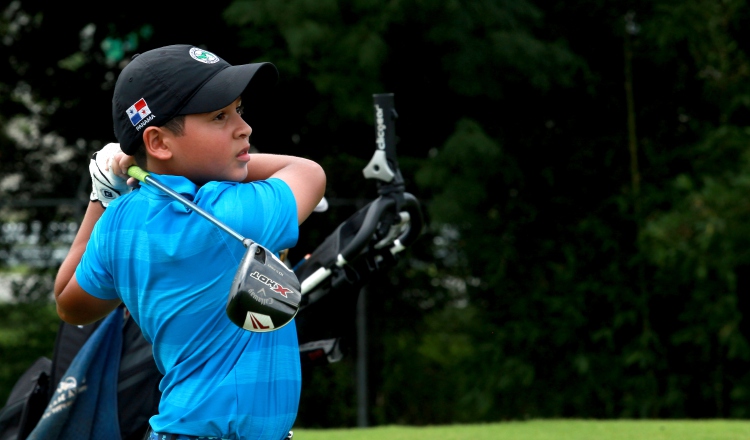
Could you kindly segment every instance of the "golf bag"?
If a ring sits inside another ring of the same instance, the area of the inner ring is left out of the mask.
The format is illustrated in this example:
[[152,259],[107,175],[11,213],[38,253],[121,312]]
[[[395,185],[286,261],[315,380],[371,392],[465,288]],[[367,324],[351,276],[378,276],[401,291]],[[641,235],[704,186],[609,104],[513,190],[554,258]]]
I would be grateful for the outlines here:
[[5,406],[0,412],[0,440],[20,440],[26,438],[41,417],[49,399],[49,391],[50,375],[52,368],[52,361],[46,357],[39,357],[17,381],[10,394]]
[[305,259],[293,267],[301,286],[302,298],[296,321],[303,371],[315,365],[323,365],[341,360],[351,349],[356,307],[361,288],[367,284],[373,274],[387,270],[395,265],[400,252],[412,244],[421,234],[423,222],[420,204],[412,194],[404,192],[404,183],[396,160],[394,124],[397,116],[393,105],[393,94],[376,94],[374,98],[376,129],[376,152],[363,171],[365,178],[377,180],[379,197],[360,209],[342,223]]
[[[152,355],[152,347],[144,338],[139,327],[127,314],[122,329],[122,347],[119,368],[117,393],[119,422],[122,440],[140,440],[148,427],[148,419],[158,412],[158,406],[161,394],[158,388],[162,375],[158,370]],[[52,385],[60,381],[80,349],[102,321],[98,322],[87,326],[78,326],[61,323],[57,338],[53,360]]]
[[375,273],[387,270],[396,264],[398,253],[413,242],[419,235],[423,223],[417,199],[409,193],[404,193],[403,202],[398,208],[395,199],[389,196],[381,196],[358,211],[344,222],[313,252],[295,268],[295,273],[302,284],[302,299],[299,312],[295,318],[303,370],[310,367],[339,361],[349,352],[356,307],[360,291]]
[[[0,411],[0,440],[23,440],[35,429],[63,378],[76,357],[87,342],[104,321],[100,321],[86,326],[76,326],[61,322],[59,326],[52,359],[41,357],[23,374],[14,387],[6,404]],[[141,334],[140,329],[121,307],[116,311],[125,315],[121,328],[121,347],[117,377],[117,415],[121,440],[140,440],[148,427],[148,419],[158,412],[158,404],[160,397],[158,386],[161,376],[152,357],[151,347]],[[113,342],[105,338],[100,345],[105,346]]]

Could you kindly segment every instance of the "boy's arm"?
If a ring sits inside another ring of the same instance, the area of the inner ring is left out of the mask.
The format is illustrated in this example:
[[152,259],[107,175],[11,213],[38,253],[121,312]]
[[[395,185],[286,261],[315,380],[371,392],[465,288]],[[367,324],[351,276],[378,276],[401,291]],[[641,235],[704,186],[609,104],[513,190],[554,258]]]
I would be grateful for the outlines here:
[[120,304],[121,300],[103,300],[90,295],[81,288],[75,278],[75,271],[81,259],[95,224],[105,211],[101,204],[92,202],[88,206],[86,213],[68,254],[59,269],[55,280],[54,291],[58,314],[63,321],[76,325],[82,325],[91,323],[105,317]]
[[248,175],[245,182],[249,182],[274,177],[285,181],[292,191],[296,200],[298,215],[298,224],[302,223],[315,208],[323,197],[325,191],[326,181],[325,173],[320,165],[310,160],[293,156],[255,153],[251,155],[251,159],[248,165]]

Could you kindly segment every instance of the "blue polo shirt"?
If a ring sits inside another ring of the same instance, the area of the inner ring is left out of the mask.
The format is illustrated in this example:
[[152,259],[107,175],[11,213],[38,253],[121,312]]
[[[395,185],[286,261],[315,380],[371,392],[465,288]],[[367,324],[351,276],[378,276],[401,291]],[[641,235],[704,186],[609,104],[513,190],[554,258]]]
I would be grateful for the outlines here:
[[[103,299],[121,299],[153,347],[154,360],[164,377],[160,385],[162,393],[158,414],[149,419],[151,426],[157,432],[239,439],[281,439],[291,428],[296,418],[301,388],[300,358],[295,325],[289,325],[269,333],[254,333],[239,328],[228,319],[225,310],[232,280],[245,251],[241,243],[199,215],[146,183],[140,189],[113,201],[96,224],[75,275],[80,286],[91,295]],[[296,202],[290,188],[281,180],[273,179],[247,184],[228,182],[211,182],[199,188],[183,176],[151,175],[188,198],[236,231],[274,252],[293,247],[298,237]]]

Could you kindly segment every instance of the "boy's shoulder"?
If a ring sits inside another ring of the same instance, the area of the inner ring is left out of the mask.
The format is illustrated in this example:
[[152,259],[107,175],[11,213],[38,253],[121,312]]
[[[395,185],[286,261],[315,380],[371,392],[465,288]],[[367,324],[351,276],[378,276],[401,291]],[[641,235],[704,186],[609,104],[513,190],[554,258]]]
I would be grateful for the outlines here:
[[211,181],[198,188],[197,192],[214,192],[221,193],[229,191],[261,193],[268,192],[273,193],[284,192],[288,191],[291,194],[289,187],[284,181],[278,178],[272,177],[267,179],[243,183],[244,182],[224,181]]

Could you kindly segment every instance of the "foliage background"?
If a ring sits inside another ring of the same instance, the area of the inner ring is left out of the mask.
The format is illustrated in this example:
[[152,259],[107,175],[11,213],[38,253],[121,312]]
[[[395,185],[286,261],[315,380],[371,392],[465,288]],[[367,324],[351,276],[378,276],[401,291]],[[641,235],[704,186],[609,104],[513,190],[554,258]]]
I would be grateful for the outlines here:
[[[622,418],[745,418],[750,415],[749,334],[750,253],[746,191],[750,187],[748,23],[750,8],[745,1],[661,0],[610,1],[452,0],[233,0],[217,0],[200,9],[163,3],[105,13],[98,2],[79,1],[80,14],[69,16],[64,3],[13,1],[2,7],[0,82],[0,166],[1,221],[52,222],[76,217],[85,198],[88,156],[113,138],[109,103],[116,75],[133,53],[166,44],[185,43],[207,47],[232,63],[271,61],[281,70],[281,80],[273,101],[250,110],[254,144],[262,151],[308,156],[327,170],[331,210],[306,222],[291,259],[300,259],[375,191],[360,175],[372,152],[372,93],[394,92],[398,114],[398,154],[408,190],[423,201],[429,228],[396,269],[369,287],[368,308],[371,423],[427,424],[551,417]],[[0,308],[0,397],[5,396],[25,365],[50,349],[56,323],[54,314],[17,319],[46,309],[21,296],[21,303]],[[306,377],[298,424],[309,427],[353,426],[356,419],[353,360],[349,358]],[[43,291],[55,269],[26,269]],[[72,203],[55,209],[34,206],[31,200],[66,198]]]

